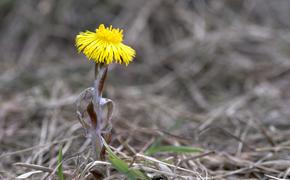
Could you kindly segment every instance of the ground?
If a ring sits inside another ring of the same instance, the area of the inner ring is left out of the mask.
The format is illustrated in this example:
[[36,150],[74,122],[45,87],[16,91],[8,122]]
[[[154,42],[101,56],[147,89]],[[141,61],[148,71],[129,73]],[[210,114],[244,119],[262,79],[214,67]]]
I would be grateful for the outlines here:
[[124,29],[124,41],[135,49],[138,55],[128,67],[116,64],[110,66],[103,96],[114,100],[116,107],[114,114],[111,149],[122,161],[153,179],[290,179],[290,110],[290,28],[290,2],[286,0],[273,1],[221,0],[217,1],[205,0],[194,1],[190,0],[132,0],[116,1],[90,0],[86,1],[68,0],[64,1],[48,0],[28,0],[24,1],[6,0],[0,2],[0,153],[0,179],[13,179],[26,176],[31,179],[58,179],[57,172],[58,153],[61,146],[63,155],[62,162],[63,172],[67,179],[124,179],[129,176],[116,169],[108,159],[101,161],[93,161],[89,142],[86,138],[76,115],[75,101],[79,94],[93,83],[94,64],[86,59],[82,54],[78,54],[74,45],[74,38],[80,31],[89,30],[93,31],[101,23]]

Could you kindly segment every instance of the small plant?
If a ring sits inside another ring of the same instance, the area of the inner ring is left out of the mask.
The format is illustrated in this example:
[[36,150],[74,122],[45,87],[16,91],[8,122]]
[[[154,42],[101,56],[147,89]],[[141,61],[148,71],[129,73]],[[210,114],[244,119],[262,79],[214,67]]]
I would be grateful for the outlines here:
[[123,30],[113,28],[111,25],[109,28],[101,24],[96,30],[95,32],[85,31],[87,32],[82,32],[76,36],[76,45],[78,52],[82,52],[89,60],[93,60],[95,64],[95,79],[92,87],[85,89],[79,96],[76,102],[77,106],[77,114],[79,121],[84,129],[85,129],[86,137],[91,139],[93,152],[95,159],[104,159],[106,149],[103,142],[109,143],[111,138],[111,132],[112,126],[111,121],[114,108],[114,102],[110,99],[102,97],[103,89],[107,74],[109,65],[113,63],[125,64],[127,66],[132,61],[135,56],[135,50],[128,46],[122,43],[123,39]]

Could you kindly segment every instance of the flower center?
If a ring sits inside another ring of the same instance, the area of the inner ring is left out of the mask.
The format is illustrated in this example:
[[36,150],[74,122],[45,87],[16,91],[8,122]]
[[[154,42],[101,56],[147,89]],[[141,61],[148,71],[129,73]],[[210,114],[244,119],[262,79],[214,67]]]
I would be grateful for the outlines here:
[[112,26],[105,28],[105,27],[102,23],[97,30],[96,28],[96,35],[97,39],[98,39],[105,42],[109,43],[118,44],[116,43],[121,43],[123,40],[123,30],[112,28]]

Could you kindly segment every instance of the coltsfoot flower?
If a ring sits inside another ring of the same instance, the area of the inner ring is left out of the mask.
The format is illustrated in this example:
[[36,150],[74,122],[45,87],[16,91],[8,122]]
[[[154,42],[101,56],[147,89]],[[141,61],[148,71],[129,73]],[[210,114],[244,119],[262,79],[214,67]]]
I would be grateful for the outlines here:
[[102,63],[107,64],[116,63],[128,65],[132,61],[135,56],[135,50],[128,46],[122,43],[123,39],[123,30],[118,28],[116,29],[111,26],[106,28],[102,23],[96,30],[95,32],[85,31],[87,32],[82,32],[76,36],[76,46],[79,52],[83,52],[87,58],[96,62],[97,63]]

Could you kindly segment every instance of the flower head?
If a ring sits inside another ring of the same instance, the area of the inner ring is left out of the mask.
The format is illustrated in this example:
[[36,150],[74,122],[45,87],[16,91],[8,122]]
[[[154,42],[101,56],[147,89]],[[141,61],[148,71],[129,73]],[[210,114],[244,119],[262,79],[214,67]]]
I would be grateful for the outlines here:
[[94,61],[97,63],[101,63],[110,64],[114,62],[128,65],[132,60],[135,56],[135,50],[128,46],[122,43],[123,39],[123,30],[119,29],[116,29],[111,26],[106,28],[102,23],[96,30],[95,32],[85,31],[87,32],[82,32],[76,36],[76,46],[79,52],[83,52],[89,59]]

